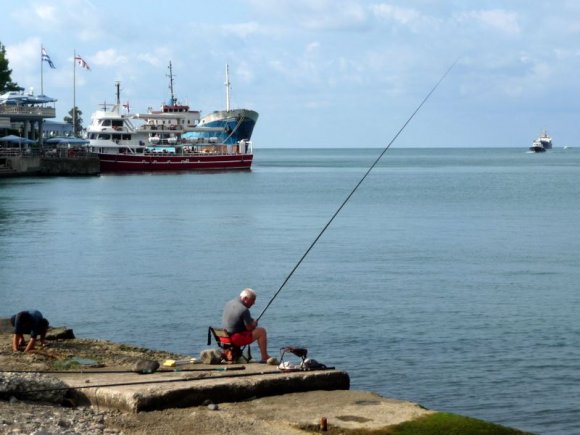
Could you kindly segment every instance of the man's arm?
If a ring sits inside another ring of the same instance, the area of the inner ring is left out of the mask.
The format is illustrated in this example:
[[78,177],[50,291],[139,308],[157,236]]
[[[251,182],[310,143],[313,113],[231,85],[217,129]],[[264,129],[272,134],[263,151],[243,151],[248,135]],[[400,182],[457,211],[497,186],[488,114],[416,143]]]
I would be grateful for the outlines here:
[[23,335],[21,334],[13,334],[12,346],[12,350],[15,352],[17,352],[20,344],[23,339]]
[[248,331],[252,331],[256,328],[258,324],[257,320],[252,319],[251,318],[249,322],[245,324]]
[[33,350],[35,346],[36,340],[36,338],[33,338],[31,337],[25,350],[25,352],[29,352]]

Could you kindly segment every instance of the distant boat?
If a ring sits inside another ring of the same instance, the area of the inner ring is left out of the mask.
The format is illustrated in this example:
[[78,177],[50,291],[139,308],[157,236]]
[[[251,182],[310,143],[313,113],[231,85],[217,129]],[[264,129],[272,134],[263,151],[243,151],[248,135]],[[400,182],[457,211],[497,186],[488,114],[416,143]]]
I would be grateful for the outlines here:
[[529,147],[529,150],[535,153],[539,153],[547,151],[546,150],[543,146],[539,139],[537,139],[533,141],[532,146]]
[[547,134],[546,130],[544,130],[537,140],[539,140],[545,150],[551,150],[552,148],[552,138]]
[[208,139],[214,136],[220,142],[229,145],[234,145],[243,140],[249,142],[258,119],[259,115],[255,110],[241,108],[235,109],[230,109],[230,91],[229,68],[226,64],[226,75],[225,79],[226,93],[226,109],[209,113],[201,118],[198,125],[200,129],[184,134],[184,138],[191,139]]
[[537,138],[533,141],[532,146],[529,147],[529,150],[536,153],[543,152],[547,150],[552,150],[552,141],[551,137],[547,133],[545,129],[542,134]]

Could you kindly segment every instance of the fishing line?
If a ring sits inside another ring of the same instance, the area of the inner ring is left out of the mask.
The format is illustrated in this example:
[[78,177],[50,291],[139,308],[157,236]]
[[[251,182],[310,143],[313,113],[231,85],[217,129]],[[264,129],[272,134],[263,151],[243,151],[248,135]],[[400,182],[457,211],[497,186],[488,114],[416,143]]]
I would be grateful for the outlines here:
[[329,220],[311,244],[288,275],[278,290],[270,300],[257,319],[259,321],[274,300],[278,295],[312,249],[342,209],[350,199],[372,170],[377,164],[386,152],[399,136],[441,83],[458,62],[459,58],[458,57],[444,73],[417,107],[376,159],[350,193]]

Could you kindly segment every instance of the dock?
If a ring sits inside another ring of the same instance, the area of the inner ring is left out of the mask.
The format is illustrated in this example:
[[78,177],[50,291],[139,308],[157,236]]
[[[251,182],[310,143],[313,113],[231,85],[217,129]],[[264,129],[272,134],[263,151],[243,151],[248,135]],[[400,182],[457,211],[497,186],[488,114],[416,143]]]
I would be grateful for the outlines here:
[[116,373],[112,372],[93,370],[88,373],[65,373],[51,374],[74,392],[71,398],[75,405],[88,405],[120,410],[133,413],[166,409],[198,406],[210,403],[237,402],[263,397],[318,390],[349,390],[350,380],[348,373],[335,369],[290,372],[286,373],[273,366],[257,363],[242,365],[213,365],[195,364],[173,370],[161,370],[151,374],[141,374],[129,372]]
[[[195,358],[103,340],[79,339],[67,328],[51,328],[47,336],[48,346],[32,353],[13,352],[11,348],[11,326],[8,318],[0,318],[0,413],[13,415],[12,428],[29,433],[31,428],[47,427],[46,417],[31,421],[28,416],[47,404],[62,405],[50,409],[42,408],[44,415],[53,415],[53,429],[57,431],[68,425],[84,431],[97,426],[116,433],[261,433],[298,434],[317,432],[327,427],[332,434],[353,431],[387,432],[393,426],[428,419],[443,420],[450,432],[466,425],[480,428],[478,433],[494,433],[503,434],[520,433],[485,422],[437,412],[412,402],[390,399],[369,391],[350,390],[350,375],[339,368],[285,371],[276,366],[253,362],[242,364],[201,364]],[[137,372],[142,362],[157,363],[154,370]],[[94,409],[95,415],[77,410]],[[86,419],[94,419],[88,427]]]

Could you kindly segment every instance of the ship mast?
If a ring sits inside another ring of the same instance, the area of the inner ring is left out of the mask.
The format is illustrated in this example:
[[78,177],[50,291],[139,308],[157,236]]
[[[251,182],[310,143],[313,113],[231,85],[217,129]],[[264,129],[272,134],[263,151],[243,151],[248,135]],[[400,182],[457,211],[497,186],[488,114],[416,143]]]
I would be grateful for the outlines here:
[[116,108],[118,114],[120,110],[120,81],[116,81],[115,83],[116,91]]
[[173,80],[172,65],[171,60],[169,63],[169,74],[168,76],[170,80],[170,84],[169,87],[171,94],[171,105],[176,105],[177,101],[174,94]]
[[230,112],[230,89],[229,70],[229,66],[230,65],[226,64],[226,79],[225,83],[226,89],[226,111]]

